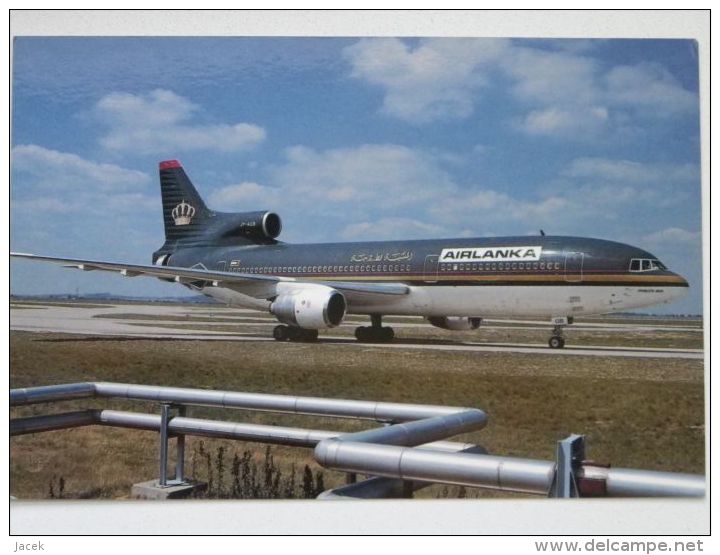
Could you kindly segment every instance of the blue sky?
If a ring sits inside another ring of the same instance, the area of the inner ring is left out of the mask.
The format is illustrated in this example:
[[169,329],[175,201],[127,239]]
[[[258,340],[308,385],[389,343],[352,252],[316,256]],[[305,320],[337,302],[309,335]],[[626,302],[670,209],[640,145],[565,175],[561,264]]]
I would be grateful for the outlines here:
[[[226,211],[268,209],[279,212],[285,225],[281,239],[291,242],[538,234],[540,227],[550,234],[579,235],[617,240],[645,248],[690,280],[692,292],[683,300],[657,311],[689,313],[702,312],[701,201],[697,47],[690,40],[564,40],[329,38],[18,38],[14,41],[11,200],[11,248],[18,251],[146,263],[163,238],[156,162],[177,157],[212,208]],[[105,292],[142,295],[179,295],[185,290],[152,280],[86,273],[15,261],[11,266],[12,293]]]

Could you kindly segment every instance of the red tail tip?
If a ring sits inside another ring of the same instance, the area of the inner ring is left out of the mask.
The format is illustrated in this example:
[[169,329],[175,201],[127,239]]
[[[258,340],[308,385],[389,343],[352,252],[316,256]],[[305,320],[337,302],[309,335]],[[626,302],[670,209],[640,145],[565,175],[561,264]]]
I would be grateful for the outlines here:
[[159,164],[159,168],[160,170],[165,169],[176,168],[180,168],[182,167],[181,163],[177,160],[168,160],[166,161],[161,161]]

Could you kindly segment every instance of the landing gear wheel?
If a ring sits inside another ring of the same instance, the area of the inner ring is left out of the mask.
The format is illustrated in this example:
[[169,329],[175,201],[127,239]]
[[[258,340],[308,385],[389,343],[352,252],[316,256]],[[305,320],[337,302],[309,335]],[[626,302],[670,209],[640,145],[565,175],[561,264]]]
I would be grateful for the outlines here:
[[391,327],[359,326],[355,331],[355,336],[359,342],[391,342],[394,338],[394,331]]
[[298,328],[296,327],[288,327],[288,340],[296,342],[307,342],[316,341],[318,338],[318,330]]
[[380,331],[380,337],[381,341],[386,342],[391,342],[394,338],[395,335],[392,327],[383,327]]
[[355,332],[355,336],[358,341],[362,342],[366,342],[371,341],[370,329],[372,329],[365,326],[361,326],[356,328]]
[[563,348],[565,344],[565,341],[563,337],[557,336],[552,336],[549,340],[548,344],[550,348],[557,349]]
[[290,327],[283,325],[277,325],[273,330],[273,336],[275,340],[280,341],[286,341],[290,339]]
[[302,329],[300,336],[299,341],[312,342],[317,341],[319,334],[318,330],[312,329]]

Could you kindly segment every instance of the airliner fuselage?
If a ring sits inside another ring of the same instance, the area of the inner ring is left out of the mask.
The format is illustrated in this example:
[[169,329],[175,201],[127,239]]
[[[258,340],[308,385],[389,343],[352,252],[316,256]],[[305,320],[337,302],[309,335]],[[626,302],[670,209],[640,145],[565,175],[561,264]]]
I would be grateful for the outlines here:
[[[349,282],[402,283],[411,287],[408,295],[376,302],[348,303],[347,312],[357,314],[487,317],[520,316],[549,318],[608,313],[646,307],[675,300],[687,290],[687,281],[669,270],[650,253],[622,243],[577,237],[522,236],[487,238],[343,243],[231,246],[209,249],[201,247],[178,250],[163,262],[172,265],[288,278],[281,284],[288,290],[293,290],[293,282]],[[225,303],[257,309],[267,309],[271,303],[222,287],[200,288],[203,292]]]

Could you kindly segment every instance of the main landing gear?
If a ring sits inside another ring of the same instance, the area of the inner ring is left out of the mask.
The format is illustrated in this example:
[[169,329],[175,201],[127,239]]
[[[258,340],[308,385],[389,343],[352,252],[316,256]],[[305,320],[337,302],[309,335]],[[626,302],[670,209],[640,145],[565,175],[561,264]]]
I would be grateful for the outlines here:
[[356,328],[355,333],[356,339],[361,342],[391,342],[394,338],[394,330],[390,327],[382,327],[382,315],[371,315],[371,321],[372,325],[370,327],[362,326]]
[[310,329],[306,329],[284,325],[278,325],[273,330],[273,336],[275,340],[280,341],[311,342],[318,340],[318,330]]

